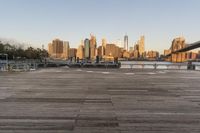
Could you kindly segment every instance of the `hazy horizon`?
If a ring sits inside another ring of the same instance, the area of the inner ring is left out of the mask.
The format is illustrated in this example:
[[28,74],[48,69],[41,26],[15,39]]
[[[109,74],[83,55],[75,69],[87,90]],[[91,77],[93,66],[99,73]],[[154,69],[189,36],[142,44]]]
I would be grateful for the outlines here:
[[4,0],[0,0],[1,3],[0,8],[0,15],[1,19],[0,28],[0,38],[5,38],[12,39],[41,48],[43,44],[47,49],[47,44],[52,41],[52,39],[58,38],[62,40],[69,41],[71,47],[77,47],[83,39],[90,37],[90,33],[93,33],[97,38],[98,44],[99,46],[102,38],[106,38],[108,42],[115,42],[120,39],[123,44],[123,38],[126,33],[129,37],[129,47],[133,45],[138,40],[141,35],[145,35],[145,44],[146,50],[156,50],[160,52],[170,47],[172,41],[175,37],[184,36],[188,43],[199,41],[200,17],[199,10],[200,1],[196,0],[154,0],[150,1],[144,0],[88,0],[50,0],[46,1],[34,0],[14,0],[10,1]]

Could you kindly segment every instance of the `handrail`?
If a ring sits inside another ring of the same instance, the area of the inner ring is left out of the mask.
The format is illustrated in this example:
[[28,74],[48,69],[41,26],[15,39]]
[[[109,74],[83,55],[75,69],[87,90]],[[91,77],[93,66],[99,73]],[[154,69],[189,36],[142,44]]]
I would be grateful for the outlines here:
[[[137,69],[138,68],[139,69],[176,69],[180,70],[183,69],[187,70],[188,65],[186,64],[156,64],[158,63],[150,64],[129,64],[131,63],[127,64],[123,64],[122,62],[121,67],[122,68],[128,68],[133,69],[135,65],[136,66],[141,66],[136,68]],[[163,66],[167,66],[165,67],[163,68]],[[162,68],[158,67],[161,66]],[[148,67],[149,66],[151,67]]]

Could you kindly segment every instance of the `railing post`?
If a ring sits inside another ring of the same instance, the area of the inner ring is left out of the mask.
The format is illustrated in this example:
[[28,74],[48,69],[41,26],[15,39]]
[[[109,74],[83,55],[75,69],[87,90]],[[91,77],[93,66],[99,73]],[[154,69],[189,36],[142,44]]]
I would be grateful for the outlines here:
[[180,71],[181,66],[180,63],[178,66],[178,67]]
[[144,69],[144,64],[142,64],[142,69]]
[[167,71],[169,69],[169,65],[165,65],[167,66]]
[[157,64],[155,62],[154,67],[155,71],[157,68]]
[[133,69],[133,64],[130,64],[131,69]]

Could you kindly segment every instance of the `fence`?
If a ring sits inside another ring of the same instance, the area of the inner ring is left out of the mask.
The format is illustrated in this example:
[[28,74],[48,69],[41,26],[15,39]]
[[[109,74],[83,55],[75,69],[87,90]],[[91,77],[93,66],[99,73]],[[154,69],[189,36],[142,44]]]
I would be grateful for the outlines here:
[[[186,70],[190,69],[191,70],[195,70],[200,71],[200,64],[192,64],[190,67],[188,64],[184,63],[173,63],[169,64],[153,63],[136,63],[138,64],[130,63],[123,63],[122,61],[120,69],[121,68],[122,69],[126,68],[127,69],[159,69],[176,70]],[[38,63],[33,61],[33,62],[24,62],[9,61],[9,63],[8,64],[4,62],[0,62],[0,71],[29,71],[36,70],[41,64]]]
[[[188,70],[189,66],[188,68],[188,64],[184,64],[180,63],[179,65],[179,63],[169,64],[155,64],[157,63],[153,64],[123,64],[122,62],[121,66],[122,70],[123,68],[132,69],[160,69],[175,70]],[[200,65],[194,64],[196,65],[191,65],[195,68],[192,70],[200,70]]]
[[9,61],[8,63],[0,62],[0,71],[29,71],[36,70],[38,66],[38,63],[34,62],[20,61]]

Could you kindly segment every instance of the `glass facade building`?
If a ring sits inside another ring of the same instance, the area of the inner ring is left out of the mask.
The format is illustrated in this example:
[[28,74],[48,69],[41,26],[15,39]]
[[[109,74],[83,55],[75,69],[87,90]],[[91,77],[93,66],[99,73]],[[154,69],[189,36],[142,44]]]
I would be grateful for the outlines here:
[[84,51],[84,55],[86,59],[90,59],[90,40],[89,39],[85,39],[84,44],[84,49],[85,47]]

